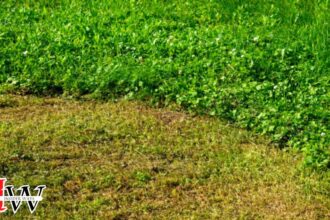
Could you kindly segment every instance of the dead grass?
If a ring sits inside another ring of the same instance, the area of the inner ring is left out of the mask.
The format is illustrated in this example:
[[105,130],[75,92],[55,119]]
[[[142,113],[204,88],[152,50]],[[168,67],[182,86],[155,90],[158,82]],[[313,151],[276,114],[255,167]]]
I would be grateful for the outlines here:
[[[302,159],[300,154],[290,150],[286,152],[274,148],[263,138],[258,138],[249,132],[231,127],[216,119],[191,115],[166,109],[152,109],[141,103],[124,101],[103,103],[94,101],[78,101],[61,99],[11,96],[0,96],[0,149],[2,153],[0,160],[0,176],[8,178],[9,182],[17,186],[25,184],[35,185],[46,184],[45,197],[33,217],[43,219],[133,219],[306,219],[330,219],[329,172],[314,173],[298,168]],[[31,216],[24,205],[15,217]],[[1,217],[11,218],[12,212]]]

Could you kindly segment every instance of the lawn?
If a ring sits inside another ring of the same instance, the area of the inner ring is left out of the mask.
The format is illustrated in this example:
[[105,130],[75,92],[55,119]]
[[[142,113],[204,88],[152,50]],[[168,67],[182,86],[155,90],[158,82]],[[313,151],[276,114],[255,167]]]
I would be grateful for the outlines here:
[[[30,215],[25,203],[14,218],[53,219],[216,219],[328,219],[330,215],[330,177],[329,172],[317,172],[301,168],[302,154],[289,149],[281,150],[273,146],[266,137],[258,137],[253,133],[235,127],[219,119],[188,113],[176,105],[166,108],[152,108],[144,102],[120,100],[104,102],[87,99],[45,98],[26,96],[2,95],[0,99],[0,175],[8,178],[8,183],[17,186],[28,184],[32,187],[43,183],[47,186],[43,198],[34,214]],[[13,219],[12,211],[1,215],[1,219]]]
[[[46,184],[44,199],[31,216],[25,203],[15,216],[16,218],[61,219],[305,219],[330,219],[330,95],[329,0],[96,0],[7,0],[0,2],[0,178],[5,178],[16,187],[27,184],[34,186]],[[0,218],[13,219],[13,213],[8,210]],[[0,211],[2,202],[0,188]]]
[[126,96],[133,99],[153,100],[154,105],[162,106],[175,103],[192,112],[211,115],[233,122],[242,128],[246,128],[267,136],[280,147],[289,146],[302,151],[305,156],[305,165],[320,170],[328,169],[330,165],[330,99],[329,86],[330,82],[329,41],[329,0],[323,0],[195,0],[180,1],[108,0],[90,1],[86,0],[28,1],[7,0],[0,2],[0,93],[81,96],[88,94],[97,99],[108,99]]

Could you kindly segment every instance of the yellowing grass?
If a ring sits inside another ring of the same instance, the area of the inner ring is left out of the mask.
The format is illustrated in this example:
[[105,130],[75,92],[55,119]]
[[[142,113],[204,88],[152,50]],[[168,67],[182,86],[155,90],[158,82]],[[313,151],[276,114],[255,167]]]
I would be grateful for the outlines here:
[[[269,145],[267,140],[254,137],[251,133],[237,129],[218,120],[165,109],[152,109],[141,103],[124,101],[113,102],[77,101],[54,98],[43,98],[11,96],[0,96],[0,177],[7,177],[10,184],[17,186],[25,184],[35,185],[46,184],[45,197],[33,216],[38,219],[105,219],[109,218],[122,219],[134,218],[159,219],[233,219],[237,218],[250,219],[325,219],[330,217],[329,182],[329,173],[318,174],[302,171],[297,168],[302,159],[300,155],[290,151],[282,151]],[[32,217],[28,212],[27,208],[24,204],[15,217]],[[12,212],[0,216],[12,219]]]

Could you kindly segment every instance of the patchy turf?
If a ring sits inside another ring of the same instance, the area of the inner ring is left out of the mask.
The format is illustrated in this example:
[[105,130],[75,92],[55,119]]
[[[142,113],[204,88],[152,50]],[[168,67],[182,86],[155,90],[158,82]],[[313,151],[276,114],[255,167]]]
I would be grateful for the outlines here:
[[[74,219],[111,218],[116,219],[139,218],[182,219],[186,218],[199,219],[219,218],[224,219],[330,219],[329,172],[313,173],[297,168],[302,159],[301,155],[292,151],[282,151],[271,146],[267,140],[257,137],[246,131],[237,129],[214,118],[190,115],[183,112],[166,109],[152,109],[141,103],[124,101],[102,103],[102,102],[14,96],[0,96],[0,177],[5,177],[16,186],[27,184],[31,185],[46,184],[47,188],[44,194],[44,199],[33,216],[42,219]],[[25,203],[15,217],[30,216]],[[11,211],[1,216],[10,219],[12,215]]]

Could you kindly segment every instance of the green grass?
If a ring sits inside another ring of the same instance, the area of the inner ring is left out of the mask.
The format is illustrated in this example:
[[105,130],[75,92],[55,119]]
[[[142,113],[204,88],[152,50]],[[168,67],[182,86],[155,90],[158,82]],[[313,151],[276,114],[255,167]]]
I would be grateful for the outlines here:
[[[283,151],[271,145],[266,138],[256,137],[252,133],[234,127],[214,118],[189,114],[174,106],[170,109],[153,109],[139,102],[130,102],[123,100],[115,102],[106,102],[83,100],[79,101],[54,98],[39,98],[28,96],[8,96],[0,96],[0,177],[7,177],[10,184],[17,186],[28,184],[32,187],[41,184],[46,184],[47,188],[44,193],[44,199],[39,205],[33,219],[210,219],[328,219],[330,215],[330,172],[317,173],[303,169],[296,169],[303,159],[301,154],[292,150]],[[23,205],[14,218],[33,218],[28,212],[26,205]],[[13,219],[12,214],[10,210],[0,219]]]
[[306,154],[305,164],[318,168],[326,168],[330,166],[329,148],[330,144],[329,42],[329,0],[279,0],[165,1],[91,1],[77,0],[39,1],[7,0],[0,3],[0,91],[27,94],[61,94],[79,96],[90,93],[97,98],[108,98],[122,96],[144,99],[152,99],[155,104],[161,105],[175,102],[185,108],[198,113],[214,115],[235,122],[240,126],[267,135],[281,147],[288,146],[300,149]]

